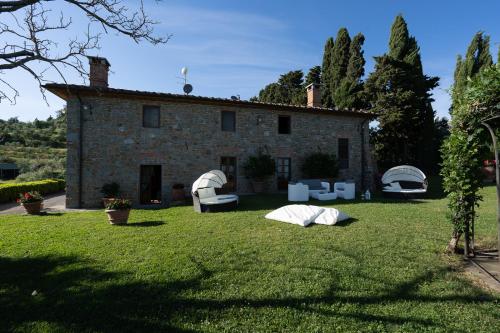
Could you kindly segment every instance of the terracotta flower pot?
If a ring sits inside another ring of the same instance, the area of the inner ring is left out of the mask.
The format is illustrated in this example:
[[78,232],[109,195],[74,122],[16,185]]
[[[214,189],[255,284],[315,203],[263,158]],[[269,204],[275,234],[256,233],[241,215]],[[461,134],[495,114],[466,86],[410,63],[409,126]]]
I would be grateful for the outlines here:
[[185,194],[184,189],[174,189],[176,188],[172,189],[172,201],[184,201],[185,199]]
[[114,225],[119,224],[126,224],[128,221],[130,210],[131,209],[115,210],[110,210],[106,209],[105,211],[108,217],[109,223]]
[[40,214],[40,212],[43,206],[43,201],[39,201],[37,202],[27,203],[23,203],[22,205],[25,209],[27,213],[28,214],[33,215]]

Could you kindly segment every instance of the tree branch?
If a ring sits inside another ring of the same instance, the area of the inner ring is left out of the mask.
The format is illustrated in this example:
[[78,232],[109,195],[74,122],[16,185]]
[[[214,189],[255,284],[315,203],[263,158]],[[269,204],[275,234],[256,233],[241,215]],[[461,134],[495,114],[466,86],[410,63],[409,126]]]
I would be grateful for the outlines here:
[[40,2],[40,0],[19,0],[15,1],[0,1],[0,13],[5,12],[13,12],[25,7],[29,6],[38,2]]
[[[54,39],[52,34],[70,29],[73,22],[72,17],[66,18],[62,8],[58,18],[53,15],[52,10],[47,6],[55,0],[18,0],[4,1],[0,0],[0,15],[4,13],[10,15],[0,21],[0,70],[0,101],[7,100],[13,103],[19,94],[11,82],[7,82],[3,75],[8,71],[19,69],[28,73],[41,85],[46,82],[52,82],[44,76],[52,71],[66,83],[65,73],[68,69],[77,73],[85,80],[87,73],[82,59],[93,50],[98,50],[101,33],[93,31],[91,25],[96,24],[105,33],[113,31],[130,38],[136,42],[146,41],[155,45],[167,42],[171,36],[159,37],[153,35],[153,26],[158,23],[149,18],[144,11],[143,0],[136,11],[131,11],[119,0],[61,0],[56,3],[78,8],[89,20],[87,31],[79,38],[69,39],[66,43],[66,47],[62,47]],[[40,64],[46,66],[40,70]],[[41,89],[44,98],[44,93]]]

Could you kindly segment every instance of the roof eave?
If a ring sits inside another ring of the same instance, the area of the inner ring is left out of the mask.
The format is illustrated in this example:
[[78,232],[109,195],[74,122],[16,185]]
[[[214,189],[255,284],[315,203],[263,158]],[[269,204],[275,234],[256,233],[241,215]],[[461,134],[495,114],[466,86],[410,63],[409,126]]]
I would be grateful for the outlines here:
[[368,118],[376,118],[379,114],[364,110],[351,110],[333,109],[317,107],[310,107],[280,104],[255,102],[206,97],[186,95],[181,95],[165,93],[148,92],[120,89],[94,87],[75,85],[71,85],[51,83],[42,87],[64,100],[69,100],[72,96],[97,95],[111,94],[114,97],[130,96],[139,97],[145,99],[164,100],[169,101],[187,103],[198,103],[222,105],[256,108],[263,108],[279,110],[284,110],[304,112],[317,112],[323,114],[353,116]]

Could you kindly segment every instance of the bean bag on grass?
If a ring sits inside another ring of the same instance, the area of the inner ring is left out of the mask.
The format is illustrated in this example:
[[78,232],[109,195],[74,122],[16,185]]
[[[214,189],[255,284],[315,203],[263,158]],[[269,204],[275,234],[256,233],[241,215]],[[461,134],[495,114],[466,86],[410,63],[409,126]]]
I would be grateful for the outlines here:
[[304,227],[308,225],[313,221],[322,213],[324,209],[320,207],[309,205],[290,205],[284,206],[269,213],[265,217],[265,218],[293,224],[296,224]]
[[310,205],[288,205],[277,209],[267,214],[265,218],[282,222],[300,225],[305,227],[312,223],[327,225],[333,225],[350,217],[334,208],[327,208]]

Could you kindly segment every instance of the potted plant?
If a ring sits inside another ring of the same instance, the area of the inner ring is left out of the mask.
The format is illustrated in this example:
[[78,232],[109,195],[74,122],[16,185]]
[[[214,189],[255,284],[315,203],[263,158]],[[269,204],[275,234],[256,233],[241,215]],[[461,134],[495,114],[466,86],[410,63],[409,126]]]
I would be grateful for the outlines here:
[[185,199],[184,185],[185,184],[177,183],[172,186],[172,201],[184,201]]
[[312,179],[331,179],[335,178],[338,174],[339,169],[337,157],[333,154],[329,154],[320,152],[315,152],[306,157],[303,164],[301,169],[304,177]]
[[108,217],[110,224],[126,224],[128,220],[129,215],[132,205],[130,200],[126,199],[115,198],[112,200],[108,201],[105,211]]
[[275,172],[275,162],[273,158],[269,155],[260,153],[254,156],[250,156],[244,166],[245,173],[247,177],[251,179],[253,189],[255,193],[260,193],[264,192],[265,181],[268,177],[272,176]]
[[31,191],[33,192],[27,192],[19,194],[19,199],[18,197],[17,202],[23,206],[28,214],[33,215],[35,214],[39,214],[43,206],[43,197],[40,193],[36,191]]
[[103,194],[103,198],[102,200],[105,208],[109,202],[113,200],[119,195],[120,191],[120,185],[115,182],[111,182],[113,183],[108,183],[103,185],[101,189],[101,193]]

